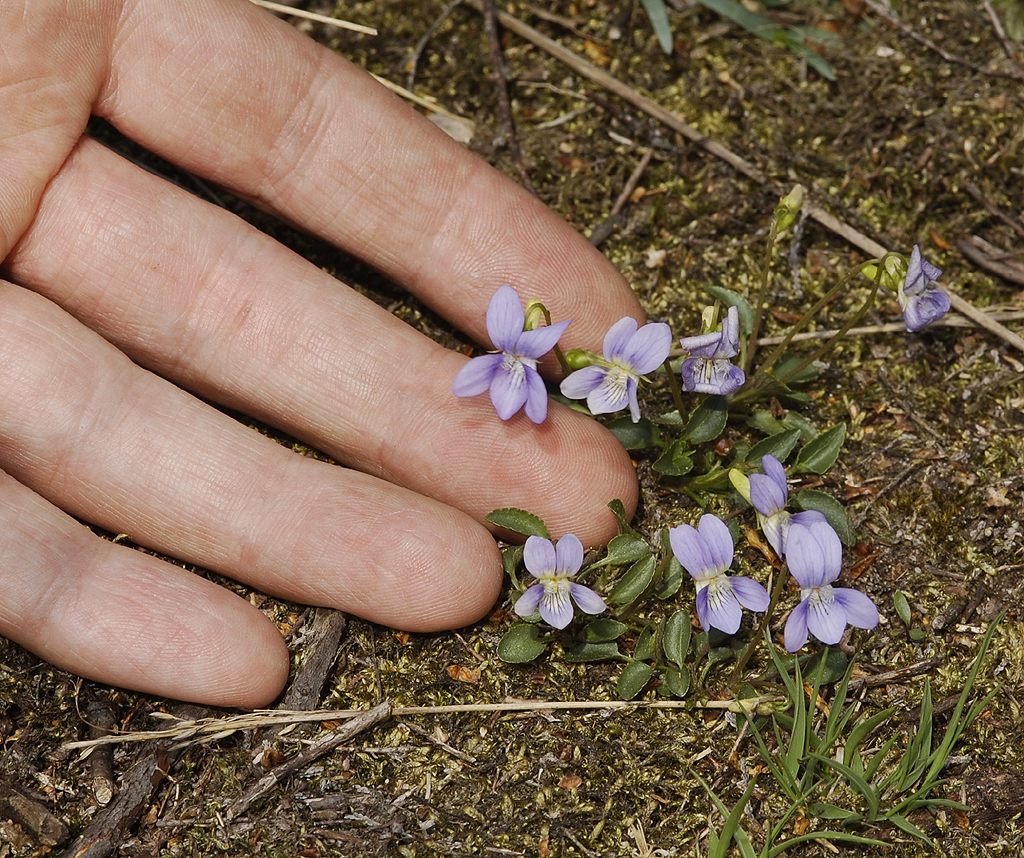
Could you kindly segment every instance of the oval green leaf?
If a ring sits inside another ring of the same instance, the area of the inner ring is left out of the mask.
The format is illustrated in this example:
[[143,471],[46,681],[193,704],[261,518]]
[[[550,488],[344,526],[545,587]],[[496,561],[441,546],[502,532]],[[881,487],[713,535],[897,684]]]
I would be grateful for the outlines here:
[[584,631],[584,637],[587,642],[598,643],[614,641],[629,628],[626,625],[610,618],[600,618],[588,624]]
[[684,666],[690,643],[692,631],[691,620],[689,612],[685,610],[678,610],[669,617],[665,624],[663,643],[663,648],[667,659],[681,668]]
[[657,446],[661,443],[661,434],[656,425],[647,418],[643,418],[635,424],[630,417],[620,417],[608,422],[607,427],[627,450],[642,450]]
[[574,663],[607,661],[608,660],[620,660],[624,658],[618,649],[617,642],[582,642],[575,645],[565,653],[565,661]]
[[737,307],[742,337],[747,336],[753,328],[756,312],[751,303],[739,293],[724,287],[712,285],[707,285],[704,290],[719,300],[727,307]]
[[774,456],[783,463],[795,447],[800,437],[800,432],[796,428],[776,434],[764,439],[751,447],[745,458],[748,463],[755,467],[760,467],[762,457],[768,453]]
[[793,466],[793,473],[804,473],[825,474],[834,464],[842,448],[846,432],[846,423],[840,423],[820,435],[802,447]]
[[485,520],[494,525],[524,536],[538,536],[550,540],[550,534],[543,520],[537,516],[523,510],[514,508],[501,508],[493,511],[487,515]]
[[507,663],[526,663],[534,660],[546,650],[546,643],[539,640],[539,628],[535,625],[524,623],[517,623],[509,629],[499,642],[497,649],[498,658]]
[[683,437],[688,439],[695,445],[719,438],[726,427],[728,412],[725,396],[708,395],[693,412],[683,431]]
[[654,672],[652,666],[640,661],[633,661],[624,667],[618,679],[618,693],[623,700],[632,700],[645,688]]
[[633,654],[634,659],[645,661],[654,658],[655,640],[655,632],[653,628],[646,628],[639,634]]
[[654,470],[667,476],[684,476],[692,470],[694,464],[690,454],[692,450],[686,438],[680,438],[668,447],[652,466]]
[[902,591],[896,591],[893,595],[894,606],[898,616],[905,625],[909,627],[912,620],[912,612],[906,594]]
[[652,582],[656,569],[656,562],[653,555],[649,554],[634,564],[616,584],[608,598],[608,602],[613,605],[625,605],[634,601],[644,593]]
[[845,545],[852,546],[856,542],[853,524],[844,506],[832,496],[824,492],[814,489],[804,489],[794,495],[794,500],[797,506],[804,510],[817,510],[823,514]]
[[646,541],[633,534],[621,534],[612,539],[608,545],[606,557],[592,566],[625,565],[633,563],[650,553],[650,548]]
[[685,697],[689,691],[691,679],[689,669],[682,667],[679,669],[670,668],[664,671],[662,684],[658,689],[660,695],[680,699]]

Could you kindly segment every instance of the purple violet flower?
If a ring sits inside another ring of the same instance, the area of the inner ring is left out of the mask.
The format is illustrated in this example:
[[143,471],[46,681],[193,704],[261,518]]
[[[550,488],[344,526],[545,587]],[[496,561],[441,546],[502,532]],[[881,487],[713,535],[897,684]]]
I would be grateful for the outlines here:
[[584,549],[579,539],[574,534],[566,534],[554,544],[551,540],[531,535],[525,543],[523,557],[526,568],[540,582],[529,587],[514,605],[514,611],[521,617],[531,617],[538,609],[543,620],[557,629],[563,629],[571,622],[574,613],[570,597],[583,612],[596,615],[607,609],[603,599],[590,588],[570,580],[580,569],[584,556]]
[[785,470],[780,461],[771,454],[765,454],[762,459],[763,474],[751,474],[749,478],[750,494],[749,500],[756,510],[759,524],[769,543],[780,559],[785,556],[787,536],[791,526],[798,523],[809,524],[815,521],[827,522],[822,512],[812,510],[792,514],[785,509],[788,497],[788,487]]
[[908,265],[905,280],[898,288],[898,299],[902,308],[907,330],[913,332],[920,330],[945,315],[950,310],[950,300],[948,296],[936,282],[943,272],[923,258],[919,248],[915,244]]
[[825,644],[833,645],[841,641],[847,624],[864,629],[872,629],[879,623],[879,614],[876,606],[866,595],[854,589],[837,587],[831,585],[839,576],[842,564],[842,548],[838,535],[825,520],[807,522],[792,522],[788,535],[786,560],[791,573],[801,587],[801,601],[792,611],[785,627],[784,635],[786,651],[795,652],[806,643],[809,632]]
[[670,327],[664,323],[651,323],[639,328],[636,319],[624,317],[613,325],[605,335],[603,346],[604,363],[583,367],[563,380],[560,388],[563,395],[571,399],[585,399],[592,414],[610,413],[628,406],[634,423],[640,420],[640,412],[637,397],[639,377],[652,371],[665,362],[671,349],[672,335]]
[[684,524],[669,530],[670,543],[674,554],[680,563],[695,580],[697,589],[696,604],[698,616],[703,628],[708,631],[713,627],[733,635],[739,628],[742,617],[741,607],[754,611],[765,611],[770,603],[769,595],[762,585],[744,576],[727,576],[726,572],[732,563],[734,548],[732,536],[726,524],[712,514],[706,514],[701,517],[697,528]]
[[688,391],[725,395],[733,392],[743,385],[746,377],[740,368],[731,364],[728,359],[737,355],[739,350],[739,321],[737,307],[730,307],[719,331],[683,338],[680,342],[682,348],[690,352],[690,357],[683,363],[681,372],[684,389]]
[[566,321],[524,332],[525,313],[517,293],[510,285],[501,285],[489,303],[486,316],[487,331],[492,343],[499,352],[475,357],[459,371],[452,385],[453,394],[460,397],[475,396],[488,390],[497,413],[502,420],[508,420],[524,406],[528,418],[538,424],[545,420],[547,413],[547,390],[536,368],[538,359],[552,349],[570,322]]

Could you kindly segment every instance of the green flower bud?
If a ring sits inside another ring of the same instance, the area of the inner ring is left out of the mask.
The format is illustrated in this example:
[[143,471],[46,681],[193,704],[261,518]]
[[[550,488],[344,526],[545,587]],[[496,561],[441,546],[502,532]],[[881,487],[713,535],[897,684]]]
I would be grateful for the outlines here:
[[605,363],[601,356],[591,351],[583,349],[571,349],[564,354],[567,365],[574,371],[593,365]]
[[527,331],[535,330],[549,323],[549,315],[544,305],[537,299],[530,299],[527,303],[525,310],[525,319],[524,330]]
[[789,194],[781,199],[774,213],[777,235],[783,232],[794,223],[802,209],[804,198],[804,188],[800,185],[796,185]]

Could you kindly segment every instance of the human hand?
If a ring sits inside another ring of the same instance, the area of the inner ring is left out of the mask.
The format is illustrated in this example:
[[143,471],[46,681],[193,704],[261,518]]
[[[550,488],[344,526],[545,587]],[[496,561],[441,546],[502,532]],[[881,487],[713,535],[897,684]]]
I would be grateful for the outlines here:
[[[522,413],[502,423],[487,398],[457,399],[450,385],[466,358],[439,346],[241,220],[136,167],[82,134],[94,112],[149,149],[365,259],[483,344],[487,301],[502,282],[543,300],[558,319],[574,318],[564,344],[597,349],[609,324],[641,309],[615,269],[552,212],[439,132],[358,69],[244,0],[61,0],[0,3],[0,117],[0,256],[7,281],[0,290],[0,632],[60,667],[104,682],[195,701],[253,708],[276,697],[287,678],[288,656],[277,628],[242,598],[177,566],[96,536],[75,518],[283,598],[340,609],[413,632],[456,627],[485,615],[500,591],[501,559],[482,517],[498,506],[524,507],[542,516],[556,534],[573,531],[587,544],[604,543],[615,531],[606,503],[618,496],[632,512],[638,492],[628,457],[612,436],[590,419],[552,403],[546,423],[536,426]],[[247,413],[322,450],[351,469],[298,456],[204,402]]]

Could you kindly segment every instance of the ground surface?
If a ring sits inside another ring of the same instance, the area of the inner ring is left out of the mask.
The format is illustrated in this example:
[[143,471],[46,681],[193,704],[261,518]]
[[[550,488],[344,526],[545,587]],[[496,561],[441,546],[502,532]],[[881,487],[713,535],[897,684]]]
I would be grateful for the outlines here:
[[[792,3],[779,13],[786,23],[815,24],[835,33],[826,53],[838,80],[826,82],[785,48],[757,39],[702,8],[674,4],[675,51],[669,58],[660,50],[638,3],[547,3],[548,20],[520,2],[507,5],[518,17],[616,76],[785,184],[801,181],[836,215],[893,250],[919,243],[949,284],[977,306],[1021,306],[1021,285],[985,273],[957,249],[972,234],[1020,257],[1024,237],[990,208],[1020,220],[1024,161],[1024,91],[983,9],[969,2],[898,3],[895,13],[961,63],[949,61],[857,4]],[[722,822],[694,775],[704,777],[731,807],[758,757],[727,720],[695,709],[519,713],[461,713],[396,717],[305,768],[228,823],[225,809],[259,778],[252,730],[186,750],[113,855],[704,855],[703,831]],[[955,751],[942,792],[972,808],[915,821],[934,835],[936,847],[901,842],[899,855],[1020,855],[1024,752],[1019,702],[1024,681],[1024,535],[1021,528],[1024,439],[1024,356],[991,334],[944,326],[919,335],[877,334],[851,339],[825,361],[806,415],[818,428],[848,421],[846,448],[820,486],[844,502],[857,526],[857,585],[878,601],[885,619],[873,634],[855,636],[865,676],[931,658],[930,680],[936,702],[958,694],[987,622],[1008,608],[978,683],[979,693],[1004,685]],[[776,195],[513,35],[503,40],[513,106],[526,168],[541,197],[586,235],[603,222],[648,145],[655,153],[622,220],[601,247],[630,280],[651,314],[685,333],[697,325],[706,283],[750,292]],[[362,708],[389,697],[397,707],[495,702],[512,699],[614,700],[616,666],[567,664],[555,656],[524,667],[500,663],[494,649],[510,620],[507,600],[490,620],[458,633],[412,637],[350,619],[319,706]],[[0,780],[80,834],[98,813],[89,773],[61,743],[87,736],[80,713],[96,702],[125,730],[153,727],[147,713],[176,705],[77,681],[0,640]],[[424,49],[413,88],[476,125],[471,147],[511,176],[516,172],[502,139],[481,16],[466,5],[455,10]],[[382,28],[376,40],[313,26],[312,34],[374,72],[404,84],[409,53],[445,7],[434,1],[348,4],[342,16]],[[788,238],[771,282],[769,334],[862,257],[849,243],[807,221],[788,262]],[[281,238],[452,346],[466,345],[428,313],[330,249],[276,227]],[[653,480],[649,456],[639,455],[644,500],[638,525],[645,533],[697,517],[693,502]],[[40,843],[40,822],[9,823],[12,799],[6,792],[0,820],[0,858],[62,852]],[[862,707],[912,712],[922,700],[919,677],[865,689]],[[292,636],[297,663],[306,656],[310,618],[303,608],[254,597]],[[780,808],[780,794],[765,778],[742,824],[756,845]],[[113,753],[118,774],[153,750],[129,744]],[[893,608],[897,590],[907,595],[912,614],[909,630]],[[644,409],[669,409],[667,390],[655,386]],[[712,671],[697,699],[713,698],[724,680]],[[299,748],[294,734],[277,740],[281,760]],[[870,320],[881,324],[899,317],[891,301]],[[881,735],[904,734],[908,721],[894,716]],[[729,437],[741,441],[749,430],[737,423]],[[796,854],[826,854],[822,846],[806,846]],[[893,831],[864,831],[891,841]]]

